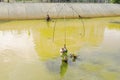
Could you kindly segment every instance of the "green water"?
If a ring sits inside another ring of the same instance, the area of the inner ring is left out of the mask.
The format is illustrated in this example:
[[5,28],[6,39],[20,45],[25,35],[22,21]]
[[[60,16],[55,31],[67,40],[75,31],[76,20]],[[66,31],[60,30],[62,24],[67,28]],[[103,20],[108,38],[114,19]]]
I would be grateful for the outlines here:
[[[63,20],[61,19],[57,20],[56,25],[54,19],[53,21],[48,23],[44,20],[28,20],[6,21],[0,21],[0,80],[119,80],[120,78],[120,24],[120,17],[111,17],[107,18],[84,19],[83,18],[84,23],[84,27],[80,19],[67,19]],[[59,51],[60,49],[66,43],[68,51],[68,56],[71,52],[79,56],[78,57],[74,62],[71,58],[68,58],[68,63],[62,62]]]

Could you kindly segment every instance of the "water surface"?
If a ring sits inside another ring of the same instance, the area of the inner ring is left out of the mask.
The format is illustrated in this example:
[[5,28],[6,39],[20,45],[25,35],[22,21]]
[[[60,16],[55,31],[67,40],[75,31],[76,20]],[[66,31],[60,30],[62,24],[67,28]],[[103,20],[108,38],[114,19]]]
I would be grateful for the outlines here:
[[[111,17],[109,18],[103,18],[87,19],[83,19],[84,25],[83,27],[83,23],[78,19],[65,19],[54,20],[51,22],[47,22],[44,20],[27,20],[5,21],[0,21],[0,80],[119,80],[120,78],[120,24],[120,17]],[[61,61],[59,50],[66,43],[68,50],[68,56],[71,52],[79,56],[78,57],[74,62],[70,57],[67,64]]]

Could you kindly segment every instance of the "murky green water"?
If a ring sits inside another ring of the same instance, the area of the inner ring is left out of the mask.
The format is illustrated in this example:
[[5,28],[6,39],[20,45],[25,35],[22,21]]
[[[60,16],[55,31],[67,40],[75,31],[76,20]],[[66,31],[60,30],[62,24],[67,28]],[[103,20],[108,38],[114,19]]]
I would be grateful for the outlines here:
[[[85,28],[79,19],[75,19],[61,20],[57,20],[55,28],[54,29],[55,22],[53,21],[49,23],[48,23],[43,20],[34,20],[4,21],[0,21],[0,80],[119,80],[120,78],[120,17],[115,17],[113,18],[105,18],[87,19],[83,19]],[[68,54],[73,53],[79,56],[78,57],[74,62],[73,62],[71,58],[70,57],[67,64],[61,61],[59,50],[64,45],[65,41],[68,49]]]

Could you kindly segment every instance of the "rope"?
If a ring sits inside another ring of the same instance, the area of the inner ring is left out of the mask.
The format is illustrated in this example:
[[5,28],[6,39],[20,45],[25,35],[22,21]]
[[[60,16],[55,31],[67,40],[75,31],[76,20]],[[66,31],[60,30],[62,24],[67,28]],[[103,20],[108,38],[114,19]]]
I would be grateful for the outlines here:
[[[66,45],[66,25],[65,27],[64,38],[64,45]],[[64,26],[65,24],[65,13],[64,15]],[[64,2],[64,6],[65,8],[65,4]]]
[[55,7],[53,6],[49,6],[51,7],[48,7],[47,16],[51,8]]
[[56,20],[53,27],[53,41],[54,43],[54,38],[55,32]]
[[83,27],[83,32],[84,30],[83,38],[85,35],[85,28],[83,19],[77,11],[71,6],[68,6],[71,4],[67,5],[69,4],[66,5],[71,9],[78,15],[79,19],[81,19],[81,20]]
[[[57,20],[56,18],[53,28],[53,42],[54,40],[55,32],[56,28],[56,24]],[[64,47],[66,47],[66,27],[63,29],[65,29],[64,36]],[[63,5],[65,8],[65,3],[64,3],[60,10],[61,11],[59,11],[57,16],[59,16],[59,13],[60,15],[62,8],[63,10]],[[65,14],[64,16],[64,26],[65,24]]]
[[[84,20],[83,22],[82,18],[76,10],[73,10],[75,9],[71,6],[66,5],[76,13],[78,14],[79,20],[80,18],[83,26],[83,30],[84,32],[83,36],[85,36],[85,31]],[[55,32],[57,19],[56,18],[53,28],[53,42],[54,40]],[[66,47],[66,27],[63,29],[65,29],[64,36],[64,44]],[[62,7],[58,13],[58,15],[57,15],[58,17],[60,13],[63,7]],[[65,23],[65,14],[64,16],[64,25]],[[65,3],[63,4],[64,6],[65,8]]]
[[[57,18],[54,23],[53,30],[53,41],[54,43],[54,39],[56,26]],[[60,13],[63,8],[62,6],[60,10],[57,15],[58,17]]]

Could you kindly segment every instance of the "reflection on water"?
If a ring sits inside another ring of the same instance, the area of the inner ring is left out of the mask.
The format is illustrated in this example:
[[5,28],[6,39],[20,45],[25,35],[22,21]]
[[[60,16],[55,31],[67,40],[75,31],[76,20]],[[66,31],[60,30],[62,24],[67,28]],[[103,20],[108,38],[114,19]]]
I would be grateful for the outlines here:
[[[84,19],[84,21],[85,27],[83,28],[81,21],[77,19],[59,20],[57,20],[54,35],[54,42],[53,39],[53,33],[55,22],[48,22],[48,23],[43,20],[33,20],[11,21],[4,21],[0,22],[0,74],[0,79],[3,80],[42,80],[40,79],[47,80],[119,80],[120,78],[120,45],[120,24],[112,23],[109,22],[112,21],[119,21],[120,17],[117,17],[113,18],[104,18],[88,19]],[[68,63],[61,61],[59,50],[64,44],[65,36],[65,32],[66,34],[66,43],[68,50],[68,55],[71,53],[78,55],[78,59],[76,59],[74,63],[71,58],[68,58]]]
[[64,76],[66,72],[68,67],[68,63],[64,61],[62,61],[60,68],[60,74],[62,78]]

